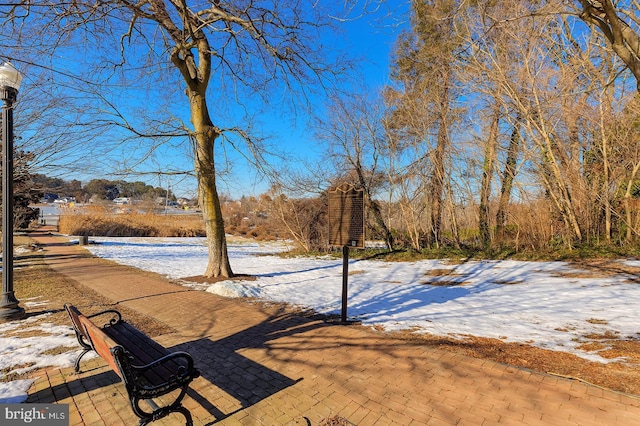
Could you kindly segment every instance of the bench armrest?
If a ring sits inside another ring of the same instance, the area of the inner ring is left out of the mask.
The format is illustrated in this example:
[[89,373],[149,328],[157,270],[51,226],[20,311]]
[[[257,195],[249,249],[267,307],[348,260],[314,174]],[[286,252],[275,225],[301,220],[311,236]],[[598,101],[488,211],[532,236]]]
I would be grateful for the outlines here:
[[[184,393],[189,383],[201,374],[195,367],[191,355],[185,352],[174,352],[145,365],[133,365],[126,361],[127,356],[124,349],[120,346],[113,349],[112,352],[116,358],[122,378],[129,392],[141,399],[148,399],[163,395],[175,389],[182,388]],[[168,363],[173,363],[162,373],[158,372],[164,380],[163,382],[148,383],[144,378],[147,374],[153,374],[155,370]],[[182,366],[180,360],[184,361],[187,364]],[[167,372],[172,372],[168,375],[167,376]]]
[[122,321],[122,316],[120,312],[114,309],[109,309],[107,310],[106,310],[89,315],[85,316],[88,318],[94,318],[96,317],[105,315],[110,314],[112,317],[106,325],[113,325],[118,323]]
[[190,354],[186,352],[179,351],[171,353],[148,364],[139,366],[131,365],[131,368],[135,371],[142,373],[170,362],[174,363],[183,358],[186,362],[186,366],[180,366],[179,369],[184,371],[177,371],[181,376],[193,374],[195,371],[193,359]]

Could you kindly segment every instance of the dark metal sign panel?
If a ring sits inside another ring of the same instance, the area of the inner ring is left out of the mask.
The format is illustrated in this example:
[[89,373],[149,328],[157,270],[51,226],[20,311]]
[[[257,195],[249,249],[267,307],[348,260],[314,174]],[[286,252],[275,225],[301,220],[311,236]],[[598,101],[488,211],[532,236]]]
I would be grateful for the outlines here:
[[363,190],[356,190],[352,185],[344,184],[328,192],[329,244],[335,246],[344,246],[364,248],[364,194]]

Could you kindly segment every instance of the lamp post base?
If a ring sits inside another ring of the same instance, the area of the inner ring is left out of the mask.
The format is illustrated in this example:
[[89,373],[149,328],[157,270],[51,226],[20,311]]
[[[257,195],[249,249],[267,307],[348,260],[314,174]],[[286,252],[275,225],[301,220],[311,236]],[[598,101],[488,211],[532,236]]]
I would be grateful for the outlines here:
[[25,311],[22,307],[18,306],[10,306],[8,307],[0,307],[0,322],[5,322],[22,319],[26,315]]

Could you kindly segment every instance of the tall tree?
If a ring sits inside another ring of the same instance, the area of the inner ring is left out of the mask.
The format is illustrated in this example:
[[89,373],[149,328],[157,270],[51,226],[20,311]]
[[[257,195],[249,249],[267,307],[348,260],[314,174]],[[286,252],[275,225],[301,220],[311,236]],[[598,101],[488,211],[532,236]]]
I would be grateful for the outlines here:
[[[195,2],[167,0],[101,0],[94,2],[51,2],[47,0],[25,0],[3,7],[4,27],[20,31],[17,40],[26,41],[43,34],[33,32],[34,25],[52,30],[56,49],[66,50],[71,39],[96,52],[88,56],[96,61],[95,75],[123,73],[127,66],[135,69],[154,70],[155,76],[140,75],[146,79],[161,81],[163,74],[177,70],[181,78],[190,114],[191,127],[188,132],[191,142],[200,203],[206,227],[209,255],[205,276],[233,276],[228,256],[217,180],[216,145],[227,137],[235,137],[246,142],[257,166],[264,161],[256,137],[245,128],[223,127],[222,102],[231,103],[239,100],[246,105],[254,101],[256,95],[269,98],[264,88],[278,86],[286,95],[303,92],[309,87],[325,83],[327,78],[341,71],[339,58],[330,56],[322,42],[322,30],[332,25],[331,14],[317,3],[293,2],[276,2],[265,0]],[[121,115],[120,124],[135,131]],[[209,101],[214,95],[219,99],[212,109]],[[110,103],[115,115],[122,113]],[[146,58],[139,55],[146,52]]]
[[[509,104],[506,87],[518,86],[513,68],[520,66],[514,63],[513,58],[518,56],[519,40],[515,40],[510,36],[513,32],[509,24],[509,17],[521,15],[518,2],[500,3],[489,0],[474,2],[474,7],[468,9],[465,24],[468,45],[473,54],[469,56],[466,71],[470,93],[469,99],[478,99],[479,105],[473,109],[474,113],[470,120],[473,124],[484,120],[485,135],[479,138],[482,146],[482,164],[479,193],[479,232],[482,243],[486,246],[492,242],[490,210],[491,198],[493,194],[492,181],[494,173],[501,169],[499,194],[495,216],[496,230],[495,235],[499,241],[503,239],[516,169],[520,147],[519,126],[509,129],[508,123],[514,110]],[[500,147],[500,138],[502,131],[511,133],[507,146]],[[500,153],[502,148],[507,154]],[[515,32],[521,33],[522,29]]]
[[[640,4],[636,1],[588,0],[577,0],[570,3],[576,15],[605,39],[608,46],[623,63],[635,78],[636,90],[640,93]],[[604,110],[610,108],[612,84],[615,79],[605,73],[602,78],[607,80],[600,92],[600,104],[599,115],[601,119],[600,126],[600,145],[599,150],[602,161],[603,181],[603,190],[602,196],[605,212],[605,237],[610,243],[612,228],[612,207],[610,201],[610,188],[618,184],[612,181],[610,174],[610,168],[612,164],[609,160],[609,139],[620,143],[618,151],[631,154],[621,162],[626,166],[622,169],[630,173],[629,179],[621,186],[625,187],[623,196],[624,216],[626,224],[626,241],[630,242],[636,230],[632,220],[631,194],[632,184],[640,168],[636,161],[637,141],[632,142],[629,150],[629,144],[625,143],[627,138],[619,135],[628,136],[634,127],[635,119],[630,117],[625,113],[633,109],[634,102],[628,102],[627,106],[631,105],[623,115],[627,125],[623,126],[623,130],[614,128],[617,123],[609,117],[605,124],[604,119],[605,115]],[[626,173],[622,173],[623,179],[627,179]]]
[[494,168],[497,160],[497,151],[499,131],[499,124],[501,115],[500,106],[496,104],[493,109],[492,117],[486,143],[485,144],[480,191],[479,216],[479,229],[481,241],[485,247],[489,247],[491,243],[491,239],[489,206],[491,191],[491,185]]
[[500,194],[496,214],[496,233],[498,237],[503,238],[507,227],[507,218],[508,206],[510,202],[512,190],[516,174],[518,155],[520,148],[520,126],[519,121],[516,117],[516,122],[511,131],[501,178]]
[[447,175],[446,164],[446,155],[451,143],[450,133],[454,120],[452,102],[454,98],[454,64],[460,40],[456,32],[455,17],[460,5],[454,0],[411,1],[411,30],[403,35],[398,42],[391,75],[397,86],[387,89],[387,100],[394,112],[389,124],[417,144],[434,144],[427,148],[428,160],[424,165],[430,168],[429,177],[426,184],[428,197],[427,203],[430,207],[430,230],[429,241],[437,246],[441,243],[442,219],[444,204],[445,179]]
[[[504,227],[505,210],[511,190],[517,152],[521,147],[527,155],[527,165],[534,165],[537,180],[544,189],[545,195],[554,206],[563,224],[563,234],[566,240],[582,240],[583,232],[579,218],[581,198],[577,197],[582,186],[578,171],[580,154],[578,126],[581,109],[577,108],[580,100],[578,87],[582,82],[576,82],[576,67],[564,60],[564,45],[569,45],[559,18],[551,13],[541,13],[538,2],[509,2],[507,6],[487,1],[480,27],[488,35],[472,40],[474,52],[473,59],[488,89],[485,93],[489,94],[501,103],[511,127],[511,136],[503,170],[501,194],[497,220],[498,227]],[[471,34],[483,34],[482,30],[474,30]]]

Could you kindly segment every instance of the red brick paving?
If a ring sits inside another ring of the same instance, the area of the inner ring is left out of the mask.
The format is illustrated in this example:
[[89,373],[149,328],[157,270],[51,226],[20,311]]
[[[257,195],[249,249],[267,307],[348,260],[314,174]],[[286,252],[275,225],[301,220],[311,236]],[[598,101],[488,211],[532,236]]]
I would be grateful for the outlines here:
[[[104,261],[80,256],[85,248],[66,244],[66,237],[43,234],[34,237],[46,250],[45,259],[52,268],[101,294],[114,302],[153,317],[173,327],[175,332],[155,338],[163,345],[190,352],[202,373],[193,383],[184,403],[191,411],[196,425],[317,425],[324,419],[338,415],[354,424],[366,426],[393,425],[640,425],[640,399],[581,383],[511,367],[397,339],[359,326],[343,326],[281,312],[277,309],[239,299],[228,299],[178,286],[158,277]],[[81,374],[74,374],[72,368],[49,370],[32,385],[27,402],[70,403],[71,425],[132,425],[138,422],[129,405],[124,387],[101,359],[84,357]],[[173,414],[153,424],[174,425],[185,423],[181,415]]]

